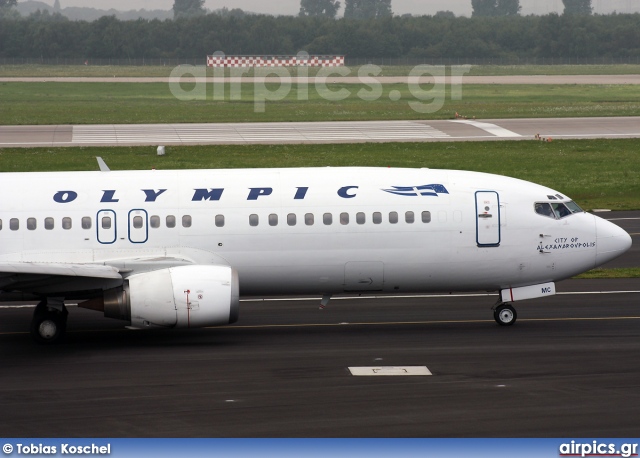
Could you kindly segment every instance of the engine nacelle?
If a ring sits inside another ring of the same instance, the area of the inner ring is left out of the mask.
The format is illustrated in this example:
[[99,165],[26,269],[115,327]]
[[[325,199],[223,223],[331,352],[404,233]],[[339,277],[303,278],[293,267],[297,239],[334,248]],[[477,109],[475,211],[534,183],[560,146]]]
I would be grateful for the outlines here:
[[104,292],[104,313],[106,317],[127,320],[135,328],[150,328],[154,327],[173,328],[186,328],[225,325],[236,322],[239,315],[239,285],[237,272],[228,266],[209,266],[196,265],[171,268],[133,275],[127,278],[123,287]]

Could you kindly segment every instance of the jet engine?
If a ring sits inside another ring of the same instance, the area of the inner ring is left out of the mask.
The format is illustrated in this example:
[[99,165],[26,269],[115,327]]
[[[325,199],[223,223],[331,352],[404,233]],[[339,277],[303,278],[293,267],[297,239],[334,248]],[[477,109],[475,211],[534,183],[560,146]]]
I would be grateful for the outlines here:
[[239,314],[239,286],[237,272],[228,266],[209,266],[195,265],[170,268],[133,275],[127,278],[121,287],[105,291],[103,297],[79,304],[80,307],[102,311],[106,317],[129,321],[133,328],[186,328],[225,325],[236,322]]

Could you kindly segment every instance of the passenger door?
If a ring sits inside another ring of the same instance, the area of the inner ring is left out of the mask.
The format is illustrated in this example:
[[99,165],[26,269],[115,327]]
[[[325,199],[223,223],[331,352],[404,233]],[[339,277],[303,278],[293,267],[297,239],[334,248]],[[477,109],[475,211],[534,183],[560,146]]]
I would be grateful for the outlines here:
[[476,207],[476,242],[478,247],[499,247],[501,240],[501,215],[499,194],[495,191],[478,191],[475,193]]

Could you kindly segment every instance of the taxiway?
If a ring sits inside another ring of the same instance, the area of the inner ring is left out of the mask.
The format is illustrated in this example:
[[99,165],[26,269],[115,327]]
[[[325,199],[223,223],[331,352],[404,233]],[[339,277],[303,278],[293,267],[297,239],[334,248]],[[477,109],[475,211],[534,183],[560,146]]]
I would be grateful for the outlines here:
[[178,124],[138,124],[25,126],[0,126],[0,147],[111,146],[153,145],[244,144],[291,144],[381,142],[479,141],[496,140],[533,140],[537,134],[545,138],[558,139],[630,138],[640,138],[640,117],[612,117],[606,118],[555,118],[480,120],[468,119],[417,121],[290,122],[252,123]]

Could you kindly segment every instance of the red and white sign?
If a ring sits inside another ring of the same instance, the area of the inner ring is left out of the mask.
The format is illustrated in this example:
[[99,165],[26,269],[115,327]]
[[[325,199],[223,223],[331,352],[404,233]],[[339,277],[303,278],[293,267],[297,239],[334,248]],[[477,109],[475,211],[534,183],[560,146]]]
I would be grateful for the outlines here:
[[239,68],[262,67],[294,67],[298,66],[317,67],[337,67],[344,66],[345,56],[310,56],[306,57],[292,56],[207,56],[207,66],[217,68]]

